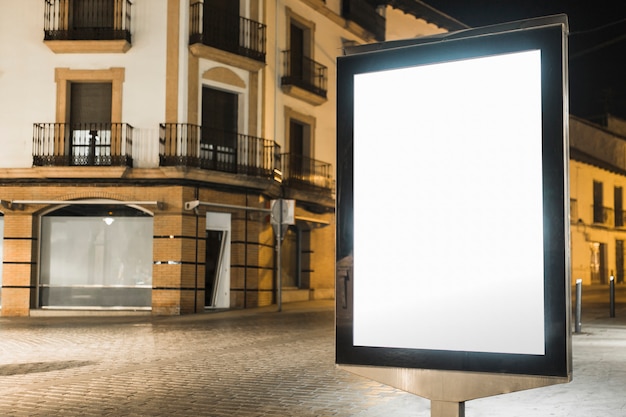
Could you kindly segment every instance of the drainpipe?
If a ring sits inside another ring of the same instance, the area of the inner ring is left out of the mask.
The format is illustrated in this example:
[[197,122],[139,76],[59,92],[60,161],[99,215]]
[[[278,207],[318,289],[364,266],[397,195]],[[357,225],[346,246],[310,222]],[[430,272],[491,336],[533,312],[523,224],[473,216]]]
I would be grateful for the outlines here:
[[[277,129],[278,119],[278,92],[280,81],[280,64],[279,41],[279,6],[280,0],[275,0],[275,46],[274,50],[275,56],[275,73],[274,96],[274,141],[277,142],[278,127]],[[281,260],[280,245],[281,243],[280,236],[277,236],[275,259],[276,269],[275,267],[276,279],[277,303],[279,313],[282,309],[281,284]],[[280,223],[277,229],[280,230],[282,226]],[[283,193],[282,186],[281,186],[281,197]]]
[[[244,309],[247,308],[247,282],[248,260],[248,255],[247,257],[248,249],[248,213],[244,211],[244,218],[245,216],[244,225],[244,305]],[[246,206],[248,206],[248,192],[246,192]]]
[[[194,210],[196,226],[195,229],[196,229],[195,238],[195,275],[194,298],[194,313],[197,313],[197,305],[198,283],[198,263],[199,255],[198,257],[199,243],[198,235],[199,233],[199,212],[197,208]],[[199,199],[199,191],[198,187],[195,187],[194,198]]]

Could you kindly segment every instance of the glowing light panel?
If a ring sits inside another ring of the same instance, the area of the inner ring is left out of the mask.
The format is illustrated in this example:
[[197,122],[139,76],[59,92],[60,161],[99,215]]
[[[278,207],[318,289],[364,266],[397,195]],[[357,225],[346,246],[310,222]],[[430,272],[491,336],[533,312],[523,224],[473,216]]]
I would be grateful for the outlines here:
[[538,49],[520,52],[354,75],[354,276],[354,346],[362,346],[541,355],[545,354],[542,177],[541,53]]

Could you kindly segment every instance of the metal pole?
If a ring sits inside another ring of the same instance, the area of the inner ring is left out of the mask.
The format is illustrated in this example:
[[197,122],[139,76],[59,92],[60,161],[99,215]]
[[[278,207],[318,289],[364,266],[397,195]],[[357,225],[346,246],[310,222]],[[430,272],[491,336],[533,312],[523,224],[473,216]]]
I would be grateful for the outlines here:
[[465,417],[465,402],[448,401],[438,400],[431,400],[431,417]]
[[576,289],[575,312],[575,333],[581,333],[581,329],[582,325],[581,321],[582,305],[582,279],[577,279],[576,284]]
[[613,318],[615,317],[615,283],[614,276],[610,276],[610,286],[609,290],[610,296],[610,317]]
[[279,215],[277,231],[276,235],[277,243],[277,249],[276,247],[277,255],[277,298],[278,312],[282,312],[282,279],[281,256],[282,231],[283,213],[283,200],[279,198],[278,202],[279,206]]

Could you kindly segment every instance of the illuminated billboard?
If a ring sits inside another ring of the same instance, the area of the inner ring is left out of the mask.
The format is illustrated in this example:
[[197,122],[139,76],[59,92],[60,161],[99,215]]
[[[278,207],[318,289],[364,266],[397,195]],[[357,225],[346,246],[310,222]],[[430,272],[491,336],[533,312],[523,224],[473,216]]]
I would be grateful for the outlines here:
[[337,307],[337,364],[347,364],[559,376],[569,376],[571,361],[568,312],[569,300],[568,185],[566,23],[564,15],[416,40],[362,47],[338,60]]

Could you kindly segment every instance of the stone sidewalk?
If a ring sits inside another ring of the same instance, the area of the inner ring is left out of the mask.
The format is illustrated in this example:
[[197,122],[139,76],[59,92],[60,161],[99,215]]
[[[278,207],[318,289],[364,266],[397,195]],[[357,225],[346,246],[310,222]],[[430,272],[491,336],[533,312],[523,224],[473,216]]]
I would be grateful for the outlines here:
[[[281,313],[269,308],[176,317],[116,316],[0,318],[0,416],[291,416],[430,417],[429,401],[337,369],[334,365],[334,322],[333,301],[318,302],[285,304]],[[605,308],[585,309],[582,334],[573,335],[574,379],[572,383],[466,402],[466,417],[549,416],[626,417],[626,308],[620,304],[616,318],[609,319]]]

